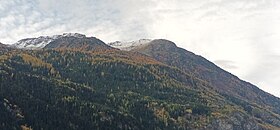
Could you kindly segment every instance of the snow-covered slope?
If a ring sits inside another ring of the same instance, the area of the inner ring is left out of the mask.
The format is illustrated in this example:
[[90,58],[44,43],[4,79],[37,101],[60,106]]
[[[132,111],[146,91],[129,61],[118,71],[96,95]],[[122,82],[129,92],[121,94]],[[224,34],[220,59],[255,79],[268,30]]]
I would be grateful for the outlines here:
[[47,36],[41,36],[37,38],[31,38],[23,39],[19,41],[12,45],[14,47],[22,49],[39,49],[43,48],[51,42],[57,39],[64,37],[70,37],[85,38],[86,36],[82,34],[74,33],[65,33],[61,35]]
[[108,43],[109,46],[120,49],[121,50],[129,51],[135,48],[136,47],[140,46],[145,45],[152,41],[153,40],[147,39],[140,39],[140,40],[128,42],[121,42],[119,41]]

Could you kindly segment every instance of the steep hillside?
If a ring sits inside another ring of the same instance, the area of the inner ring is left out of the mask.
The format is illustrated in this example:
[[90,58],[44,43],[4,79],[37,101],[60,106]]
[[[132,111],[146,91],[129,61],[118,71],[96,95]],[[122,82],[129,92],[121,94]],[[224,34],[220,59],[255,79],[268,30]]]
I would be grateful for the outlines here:
[[204,80],[209,82],[214,88],[222,94],[227,95],[228,99],[235,98],[241,99],[246,102],[254,104],[255,103],[265,108],[273,111],[280,115],[280,99],[276,97],[261,90],[255,86],[247,82],[241,80],[237,77],[225,71],[209,61],[204,58],[193,53],[178,47],[173,42],[166,40],[160,39],[158,40],[154,40],[147,44],[146,45],[138,46],[131,50],[132,51],[139,52],[147,55],[169,65],[177,67],[193,76],[198,77]]

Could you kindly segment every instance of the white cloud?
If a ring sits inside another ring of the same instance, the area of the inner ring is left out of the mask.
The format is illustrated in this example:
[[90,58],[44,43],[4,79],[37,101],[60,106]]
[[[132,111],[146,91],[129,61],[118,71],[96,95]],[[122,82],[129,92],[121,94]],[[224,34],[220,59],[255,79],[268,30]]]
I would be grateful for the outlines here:
[[43,35],[53,35],[65,32],[77,32],[86,34],[90,36],[95,36],[107,42],[118,40],[133,40],[141,38],[165,38],[176,42],[178,45],[203,56],[236,75],[257,85],[261,88],[280,97],[280,89],[277,88],[280,83],[280,76],[278,76],[280,63],[280,44],[277,42],[280,41],[280,0],[236,0],[232,1],[226,0],[124,0],[25,0],[0,0],[0,41],[3,43],[13,43],[23,38],[30,37],[37,37]]

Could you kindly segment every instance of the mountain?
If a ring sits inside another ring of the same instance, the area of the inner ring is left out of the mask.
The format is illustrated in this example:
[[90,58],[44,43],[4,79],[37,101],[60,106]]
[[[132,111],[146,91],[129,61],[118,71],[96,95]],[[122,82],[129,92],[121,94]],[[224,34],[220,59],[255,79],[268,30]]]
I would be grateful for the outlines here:
[[65,33],[61,35],[47,36],[43,36],[36,38],[29,38],[21,40],[12,45],[13,46],[16,48],[23,49],[43,49],[41,48],[48,49],[55,49],[53,48],[60,49],[66,48],[70,49],[87,50],[97,49],[102,50],[108,49],[112,49],[111,47],[107,45],[102,41],[94,37],[86,37],[85,35],[77,33]]
[[253,104],[257,104],[261,107],[271,110],[279,115],[280,113],[280,99],[272,95],[261,90],[257,87],[247,82],[241,80],[237,77],[222,69],[206,59],[200,56],[181,48],[177,47],[176,44],[170,41],[162,39],[157,39],[143,45],[136,46],[132,49],[130,51],[134,52],[138,52],[149,56],[159,61],[171,66],[177,67],[185,72],[186,72],[195,77],[197,77],[208,82],[215,90],[224,95],[229,99],[236,98],[253,105]]
[[28,49],[41,49],[43,48],[51,42],[57,39],[69,37],[81,38],[85,38],[86,36],[82,34],[74,33],[65,33],[61,35],[47,36],[41,36],[37,38],[29,38],[23,39],[19,41],[12,45],[17,48]]
[[[234,91],[230,93],[219,91],[213,82],[205,78],[207,73],[201,73],[200,68],[188,69],[181,68],[175,63],[179,62],[177,52],[171,52],[179,49],[174,43],[164,40],[154,40],[142,43],[137,42],[127,51],[111,48],[99,39],[90,37],[77,38],[72,36],[57,39],[47,44],[44,48],[30,49],[15,49],[11,51],[3,52],[0,56],[0,129],[89,129],[167,129],[244,130],[272,130],[280,128],[280,117],[277,108],[273,106],[279,104],[279,99],[275,97],[269,97],[276,103],[264,108],[261,99],[250,100],[241,96]],[[184,58],[192,56],[193,59],[182,60],[182,66],[189,60],[193,60],[202,67],[212,69],[215,65],[205,59],[204,63],[196,62],[202,59],[192,53],[182,49],[182,55],[188,55]],[[175,62],[169,63],[167,58],[173,58]],[[155,52],[151,55],[150,48]],[[113,43],[117,45],[121,46],[121,43]],[[256,89],[260,93],[264,91]],[[224,81],[221,77],[220,82]]]
[[130,51],[139,52],[149,56],[161,62],[168,64],[168,65],[177,67],[182,70],[202,79],[207,81],[220,92],[224,94],[230,95],[238,98],[245,99],[251,102],[259,103],[264,107],[273,107],[277,113],[280,113],[280,105],[279,103],[280,99],[269,94],[259,89],[255,86],[247,82],[241,80],[237,77],[227,72],[206,59],[200,56],[181,48],[177,47],[176,44],[170,41],[161,39],[151,41],[147,44],[136,47]]

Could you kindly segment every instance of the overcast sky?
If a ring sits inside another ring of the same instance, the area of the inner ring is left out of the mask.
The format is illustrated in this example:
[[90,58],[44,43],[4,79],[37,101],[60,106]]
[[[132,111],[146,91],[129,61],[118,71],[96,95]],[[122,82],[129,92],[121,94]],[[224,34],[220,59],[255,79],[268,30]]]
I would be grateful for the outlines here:
[[0,42],[8,44],[14,43],[22,38],[33,37],[37,37],[43,35],[54,35],[66,32],[76,32],[97,37],[106,42],[110,42],[118,40],[125,41],[136,40],[142,38],[151,38],[149,39],[164,38],[173,41],[179,46],[205,57],[216,64],[239,77],[256,85],[266,91],[280,97],[280,11],[280,0],[0,0]]

